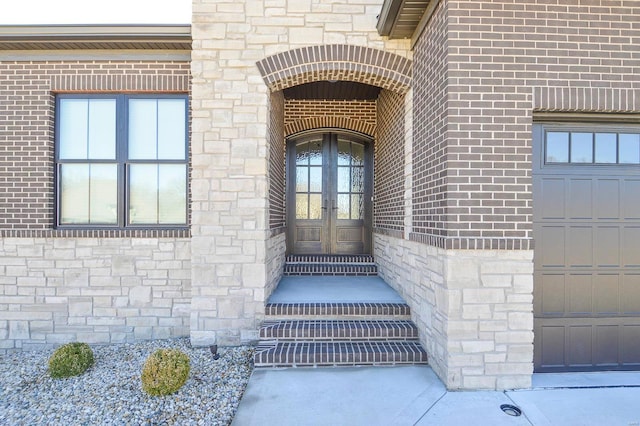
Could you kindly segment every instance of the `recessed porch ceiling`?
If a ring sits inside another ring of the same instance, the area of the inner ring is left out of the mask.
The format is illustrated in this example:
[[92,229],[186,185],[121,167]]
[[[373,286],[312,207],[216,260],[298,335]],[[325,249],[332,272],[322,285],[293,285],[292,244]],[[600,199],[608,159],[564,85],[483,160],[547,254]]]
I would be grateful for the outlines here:
[[411,38],[431,3],[437,3],[439,0],[385,0],[378,21],[377,28],[380,35],[387,36],[392,39]]
[[347,81],[318,81],[294,86],[284,89],[283,92],[285,99],[305,99],[328,100],[376,100],[380,92],[381,88],[376,86],[355,82]]

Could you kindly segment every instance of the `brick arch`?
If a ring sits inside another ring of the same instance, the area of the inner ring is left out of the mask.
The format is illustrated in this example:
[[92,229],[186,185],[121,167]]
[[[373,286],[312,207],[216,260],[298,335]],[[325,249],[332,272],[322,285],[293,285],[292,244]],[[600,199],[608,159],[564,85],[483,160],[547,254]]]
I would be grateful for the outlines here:
[[365,122],[348,117],[326,116],[328,117],[320,117],[306,118],[290,123],[285,126],[285,136],[287,137],[299,132],[316,129],[325,128],[336,128],[354,131],[360,133],[373,137],[375,133],[375,124]]
[[373,85],[402,94],[407,93],[411,83],[412,61],[397,54],[363,46],[343,45],[321,45],[319,46],[310,46],[291,50],[270,56],[258,62],[257,66],[266,84],[271,91],[276,91],[297,85],[320,80],[336,80],[353,81]]

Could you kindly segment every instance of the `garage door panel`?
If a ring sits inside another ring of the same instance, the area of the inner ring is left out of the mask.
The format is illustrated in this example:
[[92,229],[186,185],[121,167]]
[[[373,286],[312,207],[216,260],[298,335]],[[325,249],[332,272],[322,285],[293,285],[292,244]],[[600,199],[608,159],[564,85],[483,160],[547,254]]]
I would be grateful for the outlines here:
[[592,352],[593,346],[591,325],[581,326],[577,325],[568,327],[569,336],[568,337],[568,352],[569,356],[567,362],[571,367],[585,367],[593,364],[593,356]]
[[597,200],[595,206],[597,213],[596,217],[599,219],[611,220],[620,218],[620,183],[619,179],[597,179],[595,200]]
[[552,266],[565,266],[565,228],[562,226],[544,226],[541,231],[542,237],[540,241],[541,246],[539,251],[542,252],[542,264],[547,267]]
[[620,247],[621,243],[620,238],[620,230],[618,226],[603,226],[595,228],[595,241],[594,245],[595,263],[598,267],[620,267]]
[[565,217],[565,178],[543,178],[540,185],[541,195],[541,207],[542,217],[546,219],[556,219]]
[[537,334],[537,335],[541,336],[540,342],[538,342],[534,348],[539,351],[538,360],[541,365],[547,368],[558,368],[566,365],[565,355],[564,351],[565,345],[565,326],[542,326]]
[[640,315],[640,274],[626,274],[622,276],[621,293],[622,312],[626,315]]
[[563,315],[565,311],[565,274],[551,274],[553,273],[540,276],[538,281],[540,285],[536,289],[536,294],[534,298],[535,302],[538,306],[537,311],[541,313],[541,315],[554,315],[556,316]]
[[593,277],[593,285],[595,312],[596,315],[605,315],[614,316],[618,315],[620,310],[619,295],[619,275],[598,274]]
[[640,180],[627,179],[623,182],[622,199],[622,215],[624,219],[635,220],[640,220]]
[[568,183],[569,185],[569,202],[566,208],[568,212],[568,217],[572,219],[591,219],[593,216],[593,205],[592,200],[593,188],[592,179],[570,179]]
[[622,339],[621,352],[622,350],[621,359],[624,366],[640,366],[640,325],[626,325],[622,327]]
[[592,276],[589,274],[571,274],[567,276],[568,286],[568,315],[591,315],[593,311],[593,305]]
[[596,345],[595,346],[595,364],[601,367],[613,367],[617,366],[620,360],[619,353],[619,327],[616,325],[604,325],[600,326],[595,326]]
[[569,228],[569,234],[565,249],[565,255],[569,266],[575,267],[580,266],[591,266],[593,263],[593,229],[589,226],[573,226]]
[[624,226],[622,234],[622,262],[625,267],[640,267],[640,226]]

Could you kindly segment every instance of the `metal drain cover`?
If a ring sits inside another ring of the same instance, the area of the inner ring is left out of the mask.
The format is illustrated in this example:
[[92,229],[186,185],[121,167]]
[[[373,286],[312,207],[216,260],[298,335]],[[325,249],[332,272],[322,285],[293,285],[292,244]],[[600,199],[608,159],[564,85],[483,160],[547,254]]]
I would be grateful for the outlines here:
[[501,404],[500,408],[504,413],[508,415],[517,417],[522,415],[522,410],[518,407],[514,405],[508,404]]

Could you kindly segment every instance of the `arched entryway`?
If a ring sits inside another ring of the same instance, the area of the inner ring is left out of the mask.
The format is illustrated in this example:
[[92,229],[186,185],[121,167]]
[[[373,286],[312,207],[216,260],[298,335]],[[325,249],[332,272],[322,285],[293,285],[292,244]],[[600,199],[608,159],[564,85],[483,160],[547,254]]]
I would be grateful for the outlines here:
[[287,224],[287,244],[290,254],[369,254],[371,250],[373,167],[373,148],[371,139],[362,135],[338,129],[321,129],[287,138]]

